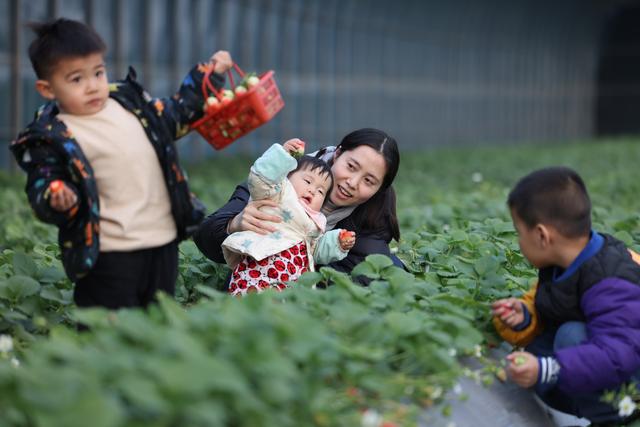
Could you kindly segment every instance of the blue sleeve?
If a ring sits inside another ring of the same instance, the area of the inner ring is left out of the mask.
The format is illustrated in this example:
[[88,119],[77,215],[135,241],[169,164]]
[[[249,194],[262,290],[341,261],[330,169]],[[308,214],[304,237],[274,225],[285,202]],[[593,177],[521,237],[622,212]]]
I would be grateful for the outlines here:
[[334,261],[338,261],[345,258],[349,253],[341,250],[338,239],[341,229],[335,229],[325,233],[319,238],[314,251],[314,261],[319,264],[327,264]]
[[531,322],[531,315],[527,307],[524,303],[521,303],[522,308],[523,310],[524,320],[518,325],[512,328],[515,331],[521,331],[529,327],[529,326]]
[[248,185],[251,196],[254,200],[260,200],[274,197],[281,191],[288,173],[297,168],[297,161],[279,144],[273,144],[261,157],[257,159],[251,168],[248,180]]
[[297,161],[279,144],[273,144],[262,156],[255,161],[252,167],[252,172],[260,176],[265,180],[272,183],[278,183],[287,177],[287,175],[297,167]]

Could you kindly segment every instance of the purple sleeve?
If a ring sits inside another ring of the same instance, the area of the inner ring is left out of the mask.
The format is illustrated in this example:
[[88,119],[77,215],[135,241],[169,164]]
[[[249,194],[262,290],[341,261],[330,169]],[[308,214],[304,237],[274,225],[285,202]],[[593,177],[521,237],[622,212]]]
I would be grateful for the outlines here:
[[555,355],[561,367],[557,386],[567,392],[588,392],[615,388],[629,379],[631,375],[640,369],[640,286],[618,278],[608,278],[595,285],[583,295],[581,306],[586,320],[588,337],[587,341],[580,345],[559,350]]

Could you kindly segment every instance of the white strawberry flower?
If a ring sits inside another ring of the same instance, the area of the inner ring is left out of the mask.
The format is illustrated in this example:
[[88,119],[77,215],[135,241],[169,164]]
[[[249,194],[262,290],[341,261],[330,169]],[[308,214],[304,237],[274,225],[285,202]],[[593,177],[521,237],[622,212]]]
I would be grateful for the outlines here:
[[438,386],[437,388],[436,386],[430,394],[431,399],[437,399],[442,396],[443,392],[443,390],[442,388]]
[[463,388],[462,390],[462,385],[459,383],[455,383],[452,389],[452,390],[454,394],[458,395],[462,394]]
[[629,416],[634,413],[637,407],[636,403],[632,400],[630,396],[626,396],[618,403],[619,415],[621,417],[625,417]]
[[382,423],[383,419],[381,415],[375,410],[371,409],[366,409],[362,414],[361,427],[379,427]]
[[2,334],[4,335],[0,335],[0,353],[5,354],[11,352],[13,349],[13,341],[11,336]]
[[474,172],[471,177],[472,182],[477,183],[479,183],[483,181],[483,176],[482,174],[478,172]]
[[474,349],[474,353],[475,357],[479,358],[482,357],[482,347],[479,345],[475,345]]
[[13,357],[10,360],[11,365],[15,368],[18,368],[20,366],[20,362],[17,358]]
[[454,348],[450,348],[448,351],[449,356],[452,357],[456,357],[457,353],[457,350]]

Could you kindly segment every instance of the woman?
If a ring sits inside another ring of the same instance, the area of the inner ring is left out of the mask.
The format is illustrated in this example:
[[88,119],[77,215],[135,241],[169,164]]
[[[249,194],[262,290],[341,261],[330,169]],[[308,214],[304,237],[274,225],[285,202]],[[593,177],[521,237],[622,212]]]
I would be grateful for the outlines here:
[[[401,261],[390,253],[389,246],[391,239],[398,240],[400,235],[396,212],[395,193],[391,185],[397,173],[399,165],[399,154],[396,141],[384,132],[376,129],[366,128],[350,132],[337,147],[329,147],[322,149],[315,155],[330,164],[334,179],[332,190],[322,210],[327,218],[326,230],[341,228],[356,232],[356,242],[346,258],[327,265],[339,271],[349,272],[369,254],[382,254],[391,257],[398,266],[402,266]],[[276,207],[275,202],[267,200],[249,201],[249,190],[244,182],[237,187],[227,204],[211,215],[202,223],[194,236],[194,241],[203,254],[215,262],[225,263],[220,244],[229,234],[237,231],[252,230],[262,235],[275,231],[272,222],[281,222],[281,218],[260,211],[265,206]]]

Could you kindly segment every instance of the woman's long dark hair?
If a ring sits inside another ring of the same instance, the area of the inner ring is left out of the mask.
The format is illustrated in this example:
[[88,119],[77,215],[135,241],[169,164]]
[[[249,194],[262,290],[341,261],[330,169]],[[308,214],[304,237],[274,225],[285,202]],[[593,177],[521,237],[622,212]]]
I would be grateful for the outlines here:
[[337,147],[338,155],[344,152],[353,150],[360,146],[367,145],[383,156],[386,166],[386,172],[380,189],[369,199],[357,207],[353,214],[354,220],[366,228],[375,230],[387,227],[391,234],[389,237],[399,241],[400,234],[396,210],[396,197],[392,184],[399,168],[400,157],[396,140],[383,131],[372,128],[362,128],[354,131],[345,136]]

